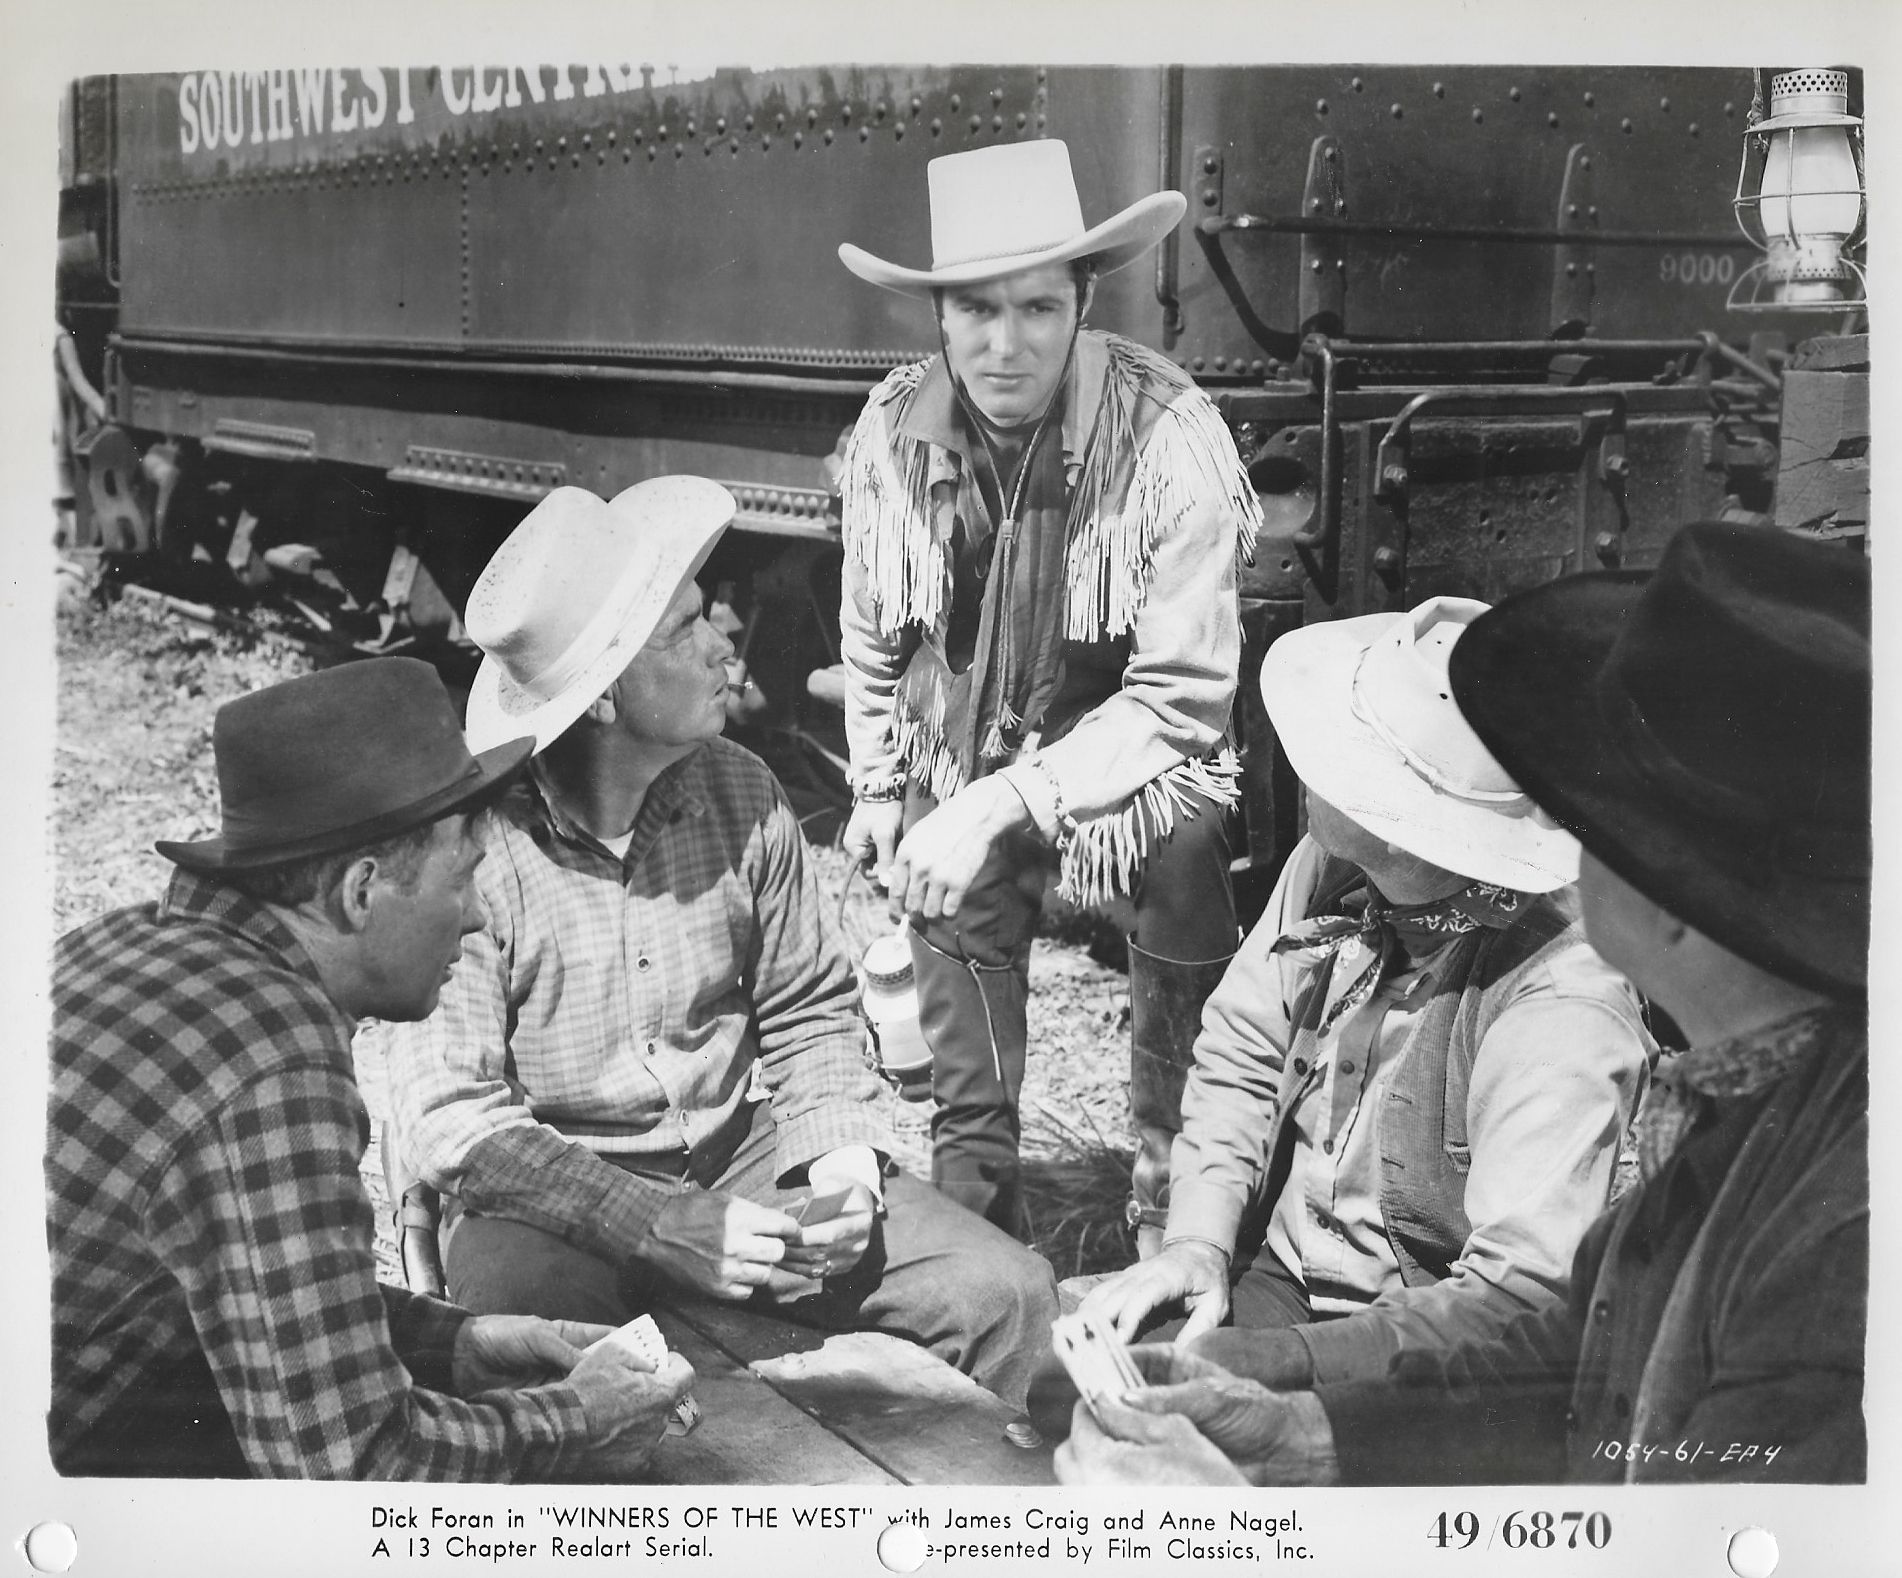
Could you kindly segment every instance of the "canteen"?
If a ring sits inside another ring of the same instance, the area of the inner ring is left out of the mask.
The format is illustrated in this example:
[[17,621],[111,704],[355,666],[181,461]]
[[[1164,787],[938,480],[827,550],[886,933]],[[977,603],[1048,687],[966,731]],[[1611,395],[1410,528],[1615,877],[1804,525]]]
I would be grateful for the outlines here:
[[921,1029],[907,924],[901,923],[897,931],[874,940],[864,951],[859,970],[863,1008],[868,1021],[878,1068],[898,1085],[899,1094],[906,1100],[922,1102],[931,1100],[932,1054]]

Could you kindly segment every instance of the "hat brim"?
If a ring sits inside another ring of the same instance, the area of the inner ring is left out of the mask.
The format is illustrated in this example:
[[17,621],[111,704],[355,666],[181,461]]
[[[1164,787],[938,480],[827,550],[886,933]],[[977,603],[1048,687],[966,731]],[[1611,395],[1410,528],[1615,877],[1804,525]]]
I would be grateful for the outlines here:
[[451,782],[412,802],[374,817],[307,837],[265,845],[231,845],[223,836],[195,842],[157,841],[154,849],[169,861],[195,871],[210,873],[254,870],[379,843],[474,804],[501,790],[529,759],[533,750],[533,740],[521,736],[474,755],[471,769]]
[[1309,788],[1358,825],[1411,854],[1459,875],[1531,893],[1550,892],[1577,879],[1578,847],[1572,837],[1526,800],[1511,808],[1459,800],[1422,780],[1353,710],[1353,675],[1370,646],[1392,629],[1391,616],[1375,615],[1311,625],[1271,646],[1262,666],[1261,687],[1269,718],[1297,776]]
[[699,572],[731,520],[730,504],[710,499],[707,512],[675,522],[661,551],[641,567],[644,588],[651,592],[630,602],[628,616],[602,650],[578,668],[574,677],[557,695],[538,702],[510,681],[501,665],[485,654],[471,687],[466,713],[465,733],[473,749],[525,734],[533,737],[535,754],[542,752],[574,724],[594,700],[605,692],[650,639],[680,589]]
[[1495,759],[1593,855],[1643,895],[1730,950],[1776,975],[1831,994],[1866,989],[1868,927],[1868,881],[1825,881],[1782,874],[1741,853],[1712,818],[1667,804],[1618,746],[1597,705],[1596,683],[1618,635],[1638,603],[1649,573],[1626,571],[1576,576],[1524,592],[1475,621],[1452,651],[1450,668],[1453,697]]
[[929,271],[910,268],[883,260],[848,242],[838,247],[839,258],[851,272],[868,282],[904,294],[925,299],[936,289],[983,283],[1042,266],[1089,258],[1095,259],[1099,276],[1114,272],[1146,254],[1180,223],[1188,203],[1181,193],[1170,191],[1148,195],[1096,226],[1059,245],[1032,252],[978,260]]

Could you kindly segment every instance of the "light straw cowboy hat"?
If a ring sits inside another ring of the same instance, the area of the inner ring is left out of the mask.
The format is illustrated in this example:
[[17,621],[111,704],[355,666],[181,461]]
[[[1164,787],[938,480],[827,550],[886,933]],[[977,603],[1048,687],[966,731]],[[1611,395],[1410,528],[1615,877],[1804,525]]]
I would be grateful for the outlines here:
[[887,262],[849,243],[839,246],[839,256],[849,270],[871,283],[911,296],[926,297],[936,288],[980,283],[1048,264],[1094,257],[1099,275],[1120,269],[1153,247],[1178,224],[1186,209],[1186,198],[1173,190],[1146,196],[1100,224],[1086,228],[1065,142],[1036,139],[934,158],[928,164],[933,266],[922,270]]
[[1482,744],[1453,700],[1447,674],[1449,656],[1467,626],[1489,609],[1482,601],[1444,597],[1429,599],[1408,613],[1387,613],[1317,624],[1286,634],[1268,649],[1260,681],[1270,719],[1296,773],[1308,787],[1359,826],[1436,866],[1478,880],[1528,892],[1547,892],[1577,880],[1579,846],[1519,788]]
[[693,476],[668,476],[637,483],[608,502],[581,487],[558,487],[535,506],[497,550],[471,592],[463,622],[485,655],[468,698],[467,731],[473,749],[520,735],[532,735],[538,753],[564,732],[609,687],[646,643],[683,585],[697,573],[737,509],[732,495],[715,481]]

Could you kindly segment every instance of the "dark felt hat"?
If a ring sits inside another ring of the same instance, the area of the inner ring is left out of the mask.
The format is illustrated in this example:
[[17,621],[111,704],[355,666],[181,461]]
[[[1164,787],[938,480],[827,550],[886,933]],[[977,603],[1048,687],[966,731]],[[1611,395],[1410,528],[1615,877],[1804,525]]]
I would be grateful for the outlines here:
[[1577,575],[1510,597],[1471,625],[1450,656],[1455,701],[1505,769],[1594,856],[1667,911],[1763,969],[1817,990],[1862,992],[1866,983],[1869,914],[1871,722],[1870,577],[1867,559],[1846,549],[1772,529],[1699,522],[1673,537],[1656,571]]
[[227,703],[214,716],[213,744],[220,789],[222,831],[217,838],[187,843],[158,842],[157,852],[182,866],[208,872],[254,869],[379,842],[459,809],[496,789],[529,758],[534,741],[517,739],[472,757],[466,745],[450,698],[434,668],[416,659],[395,657],[357,662],[272,685]]

